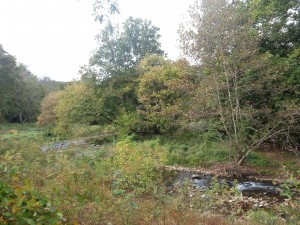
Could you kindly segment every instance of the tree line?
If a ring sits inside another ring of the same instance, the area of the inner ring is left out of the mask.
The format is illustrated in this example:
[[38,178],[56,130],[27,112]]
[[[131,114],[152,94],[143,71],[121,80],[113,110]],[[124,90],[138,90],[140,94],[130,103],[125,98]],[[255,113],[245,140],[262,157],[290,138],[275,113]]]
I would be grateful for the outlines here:
[[35,122],[40,112],[40,105],[43,98],[50,93],[62,89],[65,84],[61,82],[54,81],[47,77],[39,79],[33,74],[28,69],[26,65],[17,62],[16,58],[4,50],[1,44],[0,47],[0,122]]
[[237,0],[233,1],[219,0],[198,0],[190,8],[190,17],[188,23],[181,25],[179,31],[181,48],[185,58],[174,61],[168,59],[166,53],[161,49],[159,28],[153,25],[151,21],[130,17],[120,26],[98,15],[98,19],[104,26],[97,37],[98,45],[88,63],[80,69],[81,79],[68,85],[65,89],[53,92],[45,97],[41,105],[38,121],[40,125],[48,124],[53,125],[55,134],[62,135],[67,133],[71,125],[77,123],[88,124],[111,125],[122,135],[137,134],[179,135],[183,133],[209,133],[214,140],[222,140],[230,143],[230,147],[236,154],[236,164],[242,164],[249,152],[264,145],[271,145],[296,151],[300,143],[300,28],[300,5],[298,0]]

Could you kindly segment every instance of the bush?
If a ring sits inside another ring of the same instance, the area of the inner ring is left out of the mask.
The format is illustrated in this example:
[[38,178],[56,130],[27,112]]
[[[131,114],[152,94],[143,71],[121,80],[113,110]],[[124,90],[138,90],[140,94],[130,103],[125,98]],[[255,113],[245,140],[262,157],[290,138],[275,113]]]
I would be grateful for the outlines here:
[[281,218],[270,212],[262,210],[258,210],[254,211],[250,211],[247,216],[247,220],[249,224],[272,225],[283,224]]
[[32,187],[28,181],[23,184],[23,183],[19,181],[19,178],[13,169],[9,169],[6,167],[1,167],[1,178],[3,174],[4,175],[10,177],[12,185],[7,184],[7,182],[0,178],[0,224],[28,224],[32,225],[37,224],[62,224],[63,220],[63,213],[57,212],[52,208],[51,203],[47,199],[42,197],[39,193],[35,192]]
[[167,163],[171,165],[174,164],[178,164],[192,166],[199,166],[197,165],[205,166],[209,166],[217,162],[227,162],[233,159],[235,153],[224,147],[217,144],[210,143],[210,145],[204,145],[200,143],[193,143],[192,145],[188,145],[184,144],[180,145],[177,143],[171,144],[169,144],[169,150]]
[[117,145],[117,152],[115,156],[113,161],[114,181],[114,190],[113,190],[116,194],[127,193],[132,193],[138,195],[150,193],[154,191],[158,187],[160,180],[160,173],[158,170],[158,166],[164,162],[165,158],[165,150],[160,147],[157,141],[153,141],[145,142],[142,144],[131,140],[131,136],[123,141],[119,142]]

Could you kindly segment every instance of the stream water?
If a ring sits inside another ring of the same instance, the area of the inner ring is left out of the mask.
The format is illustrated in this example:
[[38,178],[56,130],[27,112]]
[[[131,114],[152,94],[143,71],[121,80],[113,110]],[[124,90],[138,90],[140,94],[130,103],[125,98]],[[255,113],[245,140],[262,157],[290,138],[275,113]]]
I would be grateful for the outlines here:
[[[276,195],[277,186],[273,184],[269,181],[244,180],[237,180],[234,184],[234,180],[230,178],[219,178],[217,179],[221,184],[222,180],[226,180],[225,181],[229,187],[233,187],[235,184],[237,189],[245,195],[253,193],[259,194],[259,193],[267,195]],[[213,177],[208,175],[198,174],[192,174],[192,179],[191,179],[194,186],[200,189],[202,189],[209,188],[212,182]]]
[[192,198],[196,194],[197,190],[201,192],[200,196],[204,198],[209,198],[206,194],[205,190],[209,189],[218,182],[220,185],[225,183],[228,188],[235,186],[241,193],[241,195],[229,197],[226,201],[225,208],[229,211],[234,210],[234,207],[241,207],[245,211],[256,208],[271,208],[285,201],[285,200],[280,194],[277,190],[279,190],[279,185],[274,184],[270,181],[261,181],[249,179],[240,179],[236,180],[233,178],[223,178],[221,177],[215,178],[211,175],[197,173],[190,171],[183,171],[169,170],[163,172],[163,177],[166,183],[167,190],[171,193],[176,192],[182,188],[186,182],[189,186],[189,191]]
[[[224,178],[220,177],[216,179],[219,183],[224,182],[230,187],[236,186],[236,187],[242,194],[246,196],[257,197],[265,196],[281,198],[279,192],[277,192],[278,188],[278,185],[274,184],[270,181],[260,181],[256,180],[238,179],[236,180],[232,178]],[[167,185],[171,190],[175,186],[181,186],[185,181],[191,182],[196,189],[203,190],[210,188],[214,180],[213,176],[205,174],[197,173],[186,171],[169,171],[164,174]]]

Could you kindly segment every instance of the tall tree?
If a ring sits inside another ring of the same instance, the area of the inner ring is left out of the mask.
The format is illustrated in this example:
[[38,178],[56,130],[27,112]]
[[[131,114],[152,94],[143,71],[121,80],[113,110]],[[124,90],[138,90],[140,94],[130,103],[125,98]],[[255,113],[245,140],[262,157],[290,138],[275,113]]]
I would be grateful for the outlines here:
[[0,45],[0,117],[3,116],[9,97],[9,91],[13,89],[12,88],[15,82],[17,81],[16,76],[16,68],[17,66],[15,58],[9,54],[3,49],[2,45]]
[[260,72],[260,75],[255,82],[258,86],[263,84],[265,90],[268,90],[268,95],[264,95],[264,102],[268,102],[269,105],[273,104],[272,109],[272,118],[277,121],[280,121],[280,127],[285,130],[276,140],[277,144],[286,148],[297,149],[300,143],[300,95],[299,91],[300,85],[300,78],[299,74],[300,68],[300,59],[299,55],[300,49],[300,2],[296,0],[247,0],[245,5],[251,13],[254,19],[254,27],[260,34],[261,38],[259,47],[261,53],[267,53],[271,54],[269,60],[271,65],[265,70]]
[[102,23],[110,18],[108,17],[113,14],[119,14],[120,10],[119,9],[118,4],[116,0],[95,0],[93,7],[94,12],[95,20],[101,23]]
[[39,79],[38,78],[38,82],[42,87],[46,95],[50,94],[51,92],[55,92],[61,90],[63,90],[68,83],[66,82],[57,81],[53,80],[48,77],[44,77]]
[[145,72],[140,76],[140,80],[137,93],[140,105],[137,111],[142,120],[140,124],[140,130],[144,130],[144,132],[161,133],[171,133],[179,129],[182,125],[181,123],[185,113],[187,113],[187,109],[186,104],[192,96],[191,94],[195,89],[197,85],[197,77],[193,67],[192,68],[186,60],[180,60],[173,63],[173,62],[165,60],[161,57],[157,57],[157,55],[150,55],[141,61],[139,66],[140,70]]
[[[94,120],[98,112],[95,109],[98,99],[94,96],[92,91],[89,91],[87,86],[82,82],[77,82],[67,86],[63,91],[55,92],[58,93],[52,97],[58,98],[58,102],[54,106],[53,111],[56,117],[55,124],[56,126],[54,130],[56,134],[63,134],[67,133],[70,125],[74,123],[85,124],[83,123],[88,123]],[[52,98],[48,99],[51,100]]]
[[237,155],[237,163],[242,165],[248,153],[252,150],[259,147],[261,143],[272,137],[277,132],[272,125],[268,126],[261,126],[260,121],[256,120],[264,109],[262,108],[253,108],[253,106],[243,99],[244,93],[250,94],[259,87],[253,87],[251,80],[253,74],[268,65],[268,55],[258,55],[259,38],[259,34],[253,27],[254,21],[244,5],[241,1],[235,1],[231,3],[225,0],[204,0],[196,2],[190,12],[191,22],[188,28],[181,27],[181,41],[183,51],[201,65],[203,73],[197,96],[193,102],[198,101],[200,107],[194,107],[198,110],[200,118],[205,119],[210,118],[210,122],[217,121],[221,126],[217,129],[226,135]]
[[148,54],[164,55],[164,51],[160,49],[159,34],[159,28],[155,27],[150,21],[129,17],[126,21],[121,30],[117,25],[107,22],[105,27],[98,36],[99,45],[90,60],[89,66],[81,67],[82,80],[88,85],[97,100],[94,111],[96,118],[94,122],[102,124],[105,123],[118,123],[117,118],[122,115],[126,115],[134,112],[138,104],[136,92],[137,88],[137,78],[141,73],[135,69],[141,60]]
[[260,50],[263,52],[269,51],[275,55],[286,56],[290,53],[296,48],[299,48],[300,40],[300,4],[299,0],[248,0],[244,3],[249,7],[249,11],[252,13],[254,20],[254,24],[255,28],[259,31],[262,38],[260,44]]
[[55,109],[59,102],[62,97],[63,91],[55,91],[57,92],[52,92],[45,96],[45,97],[42,101],[40,107],[40,113],[37,119],[37,124],[42,126],[43,125],[55,125],[57,118],[57,116],[55,112]]
[[99,45],[90,61],[90,65],[99,69],[100,75],[101,78],[115,75],[119,73],[123,70],[126,70],[132,68],[137,65],[146,54],[155,54],[162,55],[165,53],[161,49],[161,45],[159,41],[160,36],[159,33],[159,28],[153,26],[150,21],[129,17],[123,25],[121,32],[118,26],[114,26],[109,22],[98,37],[98,45]]
[[8,121],[13,122],[35,121],[38,112],[40,103],[44,93],[42,87],[38,83],[37,78],[27,69],[25,65],[17,63],[15,58],[3,50],[2,46],[0,46],[0,116]]

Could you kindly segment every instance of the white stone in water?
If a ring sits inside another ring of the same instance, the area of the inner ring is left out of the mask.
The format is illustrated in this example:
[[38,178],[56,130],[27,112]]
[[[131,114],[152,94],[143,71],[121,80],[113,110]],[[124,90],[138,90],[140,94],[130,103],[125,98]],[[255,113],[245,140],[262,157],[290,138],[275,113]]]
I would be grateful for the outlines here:
[[192,179],[199,179],[202,178],[198,175],[200,174],[192,174]]

